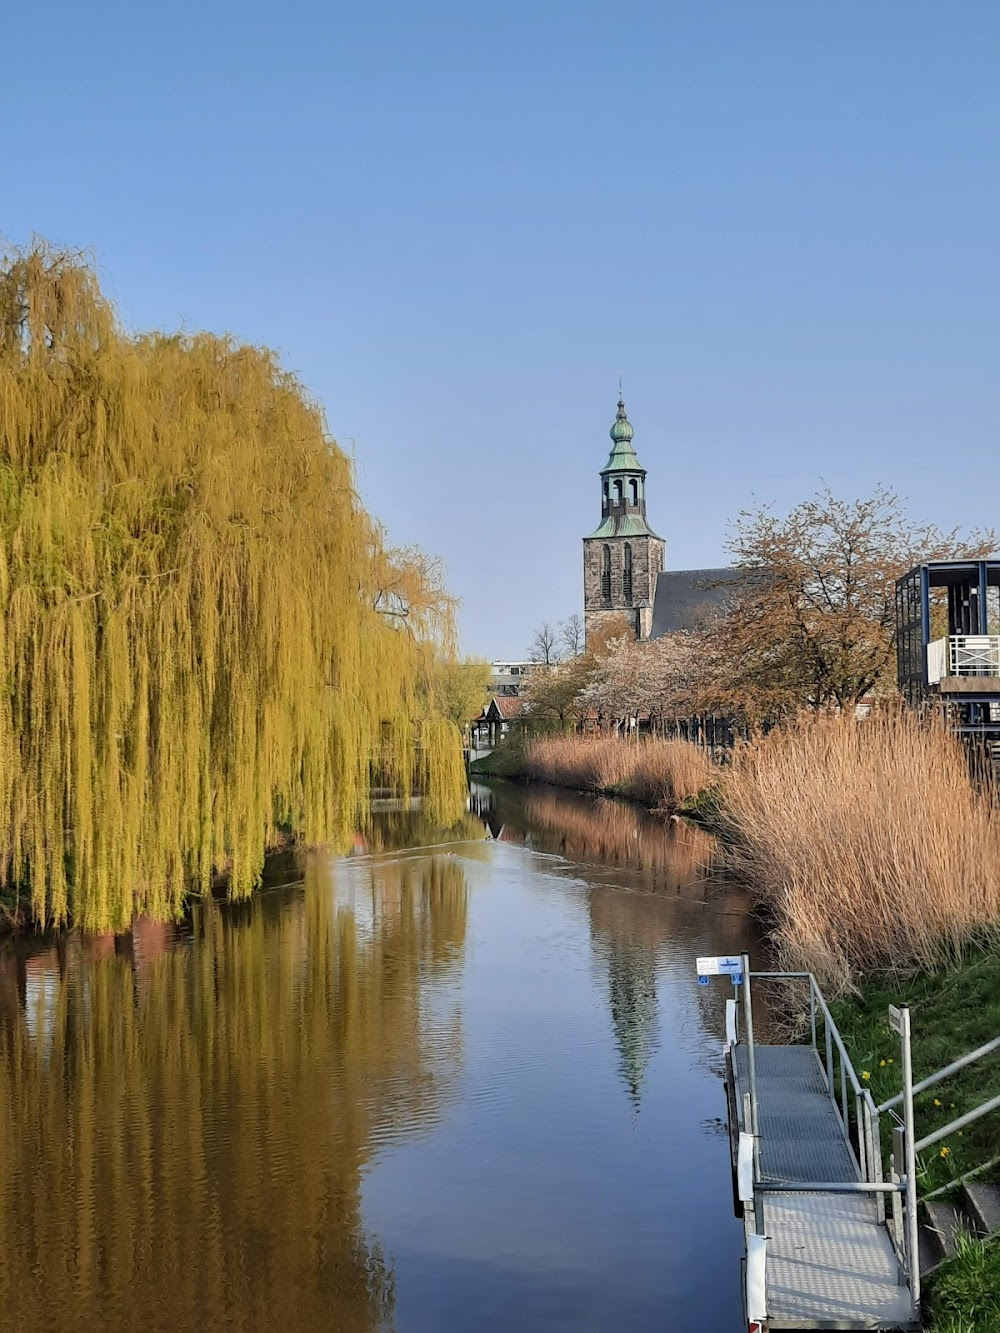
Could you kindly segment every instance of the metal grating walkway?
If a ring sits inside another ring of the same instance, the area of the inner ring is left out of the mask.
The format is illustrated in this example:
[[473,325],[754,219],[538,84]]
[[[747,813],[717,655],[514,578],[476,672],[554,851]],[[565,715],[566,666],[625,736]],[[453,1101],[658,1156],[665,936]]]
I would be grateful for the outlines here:
[[[767,1237],[767,1298],[770,1329],[902,1329],[913,1328],[909,1289],[900,1280],[896,1257],[886,1227],[880,1223],[875,1200],[856,1196],[799,1193],[764,1197],[764,1227]],[[762,1177],[769,1182],[857,1181],[860,1175],[826,1088],[819,1061],[812,1047],[755,1046]],[[742,1093],[749,1089],[746,1049],[742,1043],[733,1049],[737,1107],[742,1107]]]
[[[756,1045],[761,1174],[765,1180],[807,1182],[858,1180],[856,1163],[844,1137],[836,1110],[831,1102],[815,1051],[810,1047]],[[741,1092],[750,1089],[745,1045],[735,1047],[737,1081]]]

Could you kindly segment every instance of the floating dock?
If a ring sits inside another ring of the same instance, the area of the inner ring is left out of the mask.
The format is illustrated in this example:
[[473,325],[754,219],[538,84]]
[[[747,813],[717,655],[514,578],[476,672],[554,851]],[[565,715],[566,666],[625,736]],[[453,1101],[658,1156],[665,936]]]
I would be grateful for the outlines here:
[[[731,975],[738,998],[727,1001],[726,1077],[735,1201],[745,1225],[744,1300],[749,1333],[775,1333],[779,1330],[920,1330],[921,1321],[908,1011],[895,1011],[906,1089],[888,1166],[884,1165],[879,1126],[880,1110],[855,1072],[819,987],[810,974],[751,973],[747,957],[737,959],[698,959],[698,973]],[[808,988],[811,1041],[803,1045],[769,1045],[755,1043],[751,985],[776,981]]]

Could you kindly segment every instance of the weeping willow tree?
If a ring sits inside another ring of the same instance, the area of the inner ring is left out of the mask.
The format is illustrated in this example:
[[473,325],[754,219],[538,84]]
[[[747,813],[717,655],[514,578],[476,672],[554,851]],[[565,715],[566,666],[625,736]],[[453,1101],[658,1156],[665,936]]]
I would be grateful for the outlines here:
[[282,826],[311,843],[344,843],[358,820],[374,765],[404,795],[421,786],[439,810],[456,802],[463,778],[458,731],[435,705],[433,664],[450,645],[452,609],[434,564],[414,551],[393,552],[357,498],[349,460],[327,435],[321,412],[270,352],[209,335],[130,335],[122,329],[86,262],[39,246],[0,264],[0,673],[0,872],[16,914],[97,931],[123,928],[138,911],[163,919],[178,914],[187,891],[205,888],[225,868],[233,897],[244,897],[256,884],[266,848]]

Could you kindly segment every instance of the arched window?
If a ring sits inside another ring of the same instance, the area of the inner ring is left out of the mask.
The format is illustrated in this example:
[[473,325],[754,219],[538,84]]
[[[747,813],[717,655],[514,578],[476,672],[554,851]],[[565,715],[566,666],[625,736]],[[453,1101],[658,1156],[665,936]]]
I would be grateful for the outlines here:
[[614,487],[615,485],[615,500],[618,505],[622,504],[623,500],[623,486],[621,478],[615,480]]
[[625,543],[624,550],[623,591],[624,595],[624,599],[627,604],[631,604],[632,600],[633,576],[632,557],[631,544]]
[[638,506],[639,501],[638,494],[639,483],[637,478],[632,478],[630,482],[631,494],[631,502],[633,506]]
[[604,544],[603,549],[602,582],[602,597],[606,602],[610,602],[611,598],[611,550],[609,544]]
[[603,483],[603,492],[604,498],[606,501],[609,497],[609,481],[606,477]]

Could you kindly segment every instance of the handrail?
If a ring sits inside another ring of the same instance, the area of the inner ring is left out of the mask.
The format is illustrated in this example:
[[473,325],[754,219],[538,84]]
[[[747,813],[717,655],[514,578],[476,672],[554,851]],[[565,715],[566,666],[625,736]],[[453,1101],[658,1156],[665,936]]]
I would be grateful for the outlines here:
[[[1000,1036],[954,1061],[915,1085],[913,1089],[914,1095],[923,1091],[1000,1047]],[[903,1096],[901,1091],[878,1106],[879,1113],[902,1102]]]
[[1000,1106],[1000,1096],[996,1096],[983,1103],[978,1107],[928,1135],[915,1143],[915,1151],[919,1152],[946,1137],[950,1134],[974,1122],[983,1116]]
[[809,979],[811,991],[819,1002],[823,1015],[843,1061],[855,1095],[860,1096],[865,1091],[858,1079],[844,1042],[814,975],[808,972],[763,971],[750,973],[751,979]]
[[752,978],[772,979],[776,978],[795,979],[810,979],[814,981],[814,974],[807,972],[763,971],[754,971],[750,973]]
[[818,985],[813,981],[813,986],[825,1020],[836,1043],[846,1070],[850,1079],[853,1090],[857,1096],[861,1095],[863,1090],[855,1071],[838,1028],[831,1015],[827,1004]]
[[848,1194],[880,1194],[903,1193],[905,1189],[905,1176],[898,1183],[889,1181],[873,1182],[862,1181],[856,1182],[794,1182],[790,1181],[758,1182],[755,1186],[758,1192],[776,1194],[797,1193]]

